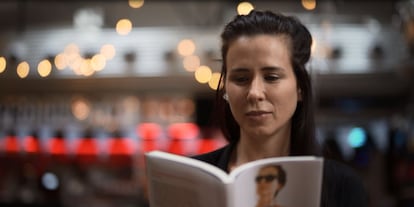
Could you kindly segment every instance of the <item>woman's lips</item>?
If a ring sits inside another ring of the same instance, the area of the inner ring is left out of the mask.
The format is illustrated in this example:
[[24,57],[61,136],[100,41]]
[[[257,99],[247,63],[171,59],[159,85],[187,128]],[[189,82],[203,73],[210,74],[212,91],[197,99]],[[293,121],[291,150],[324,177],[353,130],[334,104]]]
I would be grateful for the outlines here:
[[268,114],[270,114],[270,112],[262,111],[250,111],[245,114],[248,116],[262,116]]

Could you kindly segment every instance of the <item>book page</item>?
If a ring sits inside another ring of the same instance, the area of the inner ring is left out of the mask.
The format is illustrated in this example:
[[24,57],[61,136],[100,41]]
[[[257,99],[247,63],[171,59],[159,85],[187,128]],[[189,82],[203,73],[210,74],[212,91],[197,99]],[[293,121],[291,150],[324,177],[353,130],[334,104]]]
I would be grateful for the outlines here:
[[293,157],[292,161],[280,159],[276,163],[271,160],[276,160],[279,158],[261,160],[257,163],[244,166],[233,174],[236,178],[234,185],[234,190],[235,206],[240,207],[305,207],[320,207],[320,202],[322,185],[323,159],[319,158],[305,158],[303,161],[301,157]]
[[[182,162],[154,156],[147,156],[147,170],[149,194],[149,198],[151,207],[209,207],[213,206],[222,207],[227,207],[227,189],[229,185],[225,184],[216,176],[199,166],[190,165],[189,163],[200,162],[189,158],[181,157],[183,158]],[[173,155],[174,159],[179,157]],[[227,173],[221,171],[224,175]]]

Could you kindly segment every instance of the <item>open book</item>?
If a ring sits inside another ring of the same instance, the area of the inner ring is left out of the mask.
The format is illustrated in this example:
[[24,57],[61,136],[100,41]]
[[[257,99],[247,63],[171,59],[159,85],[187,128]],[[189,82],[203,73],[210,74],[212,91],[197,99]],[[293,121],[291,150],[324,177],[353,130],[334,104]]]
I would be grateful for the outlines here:
[[149,199],[151,207],[259,207],[263,206],[300,207],[319,207],[321,195],[323,166],[323,158],[308,156],[298,156],[270,158],[254,161],[240,166],[235,169],[229,174],[214,166],[207,163],[190,158],[159,151],[153,151],[145,155],[148,180]]

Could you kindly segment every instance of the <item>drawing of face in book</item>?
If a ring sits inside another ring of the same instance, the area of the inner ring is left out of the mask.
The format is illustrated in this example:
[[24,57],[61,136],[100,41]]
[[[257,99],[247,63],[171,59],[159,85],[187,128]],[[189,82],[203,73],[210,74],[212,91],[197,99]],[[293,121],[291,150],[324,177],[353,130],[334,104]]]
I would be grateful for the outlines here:
[[258,198],[257,202],[255,207],[280,207],[277,202],[277,196],[278,194],[286,184],[287,177],[286,172],[281,165],[266,165],[259,170],[255,178],[256,186],[256,191]]

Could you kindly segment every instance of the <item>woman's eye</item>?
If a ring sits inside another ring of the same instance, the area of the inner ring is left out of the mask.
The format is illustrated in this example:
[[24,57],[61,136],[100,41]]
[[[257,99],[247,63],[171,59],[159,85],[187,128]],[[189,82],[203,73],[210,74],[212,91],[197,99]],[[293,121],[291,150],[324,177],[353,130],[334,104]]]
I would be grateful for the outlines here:
[[277,75],[267,75],[269,76],[265,76],[264,79],[267,81],[277,81],[280,77]]
[[240,76],[238,77],[233,77],[233,81],[237,83],[244,83],[248,81],[249,79],[249,78],[244,76]]

